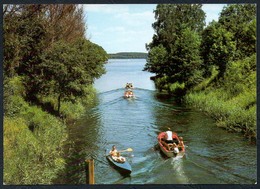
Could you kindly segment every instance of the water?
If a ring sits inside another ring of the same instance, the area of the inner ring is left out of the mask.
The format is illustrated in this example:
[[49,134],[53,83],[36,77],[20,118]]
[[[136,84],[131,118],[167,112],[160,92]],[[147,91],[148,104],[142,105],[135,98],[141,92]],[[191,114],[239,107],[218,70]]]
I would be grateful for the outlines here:
[[[157,92],[152,81],[149,79],[152,74],[142,71],[146,60],[110,60],[106,67],[107,73],[95,82],[95,87],[98,91],[96,103],[93,107],[89,107],[85,115],[74,124],[69,126],[69,139],[71,146],[67,153],[67,161],[66,175],[60,175],[64,180],[56,182],[71,184],[84,184],[86,179],[85,168],[84,160],[92,157],[95,161],[95,180],[96,184],[255,184],[257,175],[256,146],[251,144],[239,134],[235,133],[230,133],[220,128],[216,127],[213,120],[202,113],[195,109],[191,109],[175,102],[175,100]],[[157,141],[158,132],[165,131],[167,127],[171,127],[175,131],[184,138],[184,141],[187,146],[186,151],[186,155],[182,158],[167,158],[158,150]],[[104,156],[106,149],[110,149],[112,145],[116,145],[118,149],[123,149],[132,148],[134,152],[126,152],[123,154],[128,160],[132,166],[133,171],[130,177],[121,174],[109,164]],[[127,82],[132,82],[135,88],[134,91],[136,99],[123,99],[124,87]]]

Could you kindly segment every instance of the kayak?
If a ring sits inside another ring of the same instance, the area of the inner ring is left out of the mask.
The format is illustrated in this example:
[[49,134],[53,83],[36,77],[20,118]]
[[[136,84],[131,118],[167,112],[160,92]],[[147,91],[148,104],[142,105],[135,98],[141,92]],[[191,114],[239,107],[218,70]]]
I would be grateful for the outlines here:
[[[165,137],[166,133],[165,132],[161,132],[160,134],[159,132],[158,138],[157,136],[159,146],[161,151],[168,157],[174,157],[178,156],[179,157],[183,157],[185,154],[185,146],[183,149],[182,148],[178,154],[174,153],[174,151],[173,150],[169,150],[163,145],[161,141],[163,141],[161,140]],[[176,145],[178,143],[179,139],[178,135],[176,135],[178,134],[174,132],[172,133],[173,137],[173,141],[176,141]]]
[[130,174],[132,171],[131,165],[129,164],[127,160],[124,162],[123,163],[115,161],[111,156],[109,153],[108,149],[106,152],[106,157],[111,164],[119,171],[126,174]]

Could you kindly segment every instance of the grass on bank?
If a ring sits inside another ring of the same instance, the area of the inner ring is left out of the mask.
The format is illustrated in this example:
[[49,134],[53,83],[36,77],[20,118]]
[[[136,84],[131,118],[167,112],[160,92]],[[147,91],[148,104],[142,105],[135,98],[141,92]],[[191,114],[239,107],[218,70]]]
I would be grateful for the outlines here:
[[[30,104],[24,100],[23,92],[24,90],[21,77],[14,77],[6,83],[4,106],[5,113],[4,118],[4,154],[4,172],[3,179],[6,184],[20,185],[43,184],[52,184],[52,182],[65,167],[64,150],[64,146],[68,137],[67,129],[64,121],[54,116],[47,112],[42,110],[42,107]],[[92,102],[94,98],[95,92],[91,87],[89,89],[90,93],[88,97],[76,100],[75,103],[67,102],[62,102],[61,113],[68,119],[75,119],[84,113],[86,105]],[[57,102],[54,97],[49,96],[44,98],[39,98],[40,102],[44,103],[48,103],[52,105],[54,109],[57,107]]]
[[256,56],[254,55],[245,59],[230,63],[227,68],[225,75],[223,79],[217,83],[212,82],[217,75],[215,71],[213,73],[211,77],[206,79],[201,83],[195,87],[192,92],[188,93],[185,97],[185,101],[186,103],[204,111],[215,119],[217,123],[217,126],[225,128],[228,130],[233,131],[241,132],[245,134],[245,136],[255,141],[256,139],[256,70]]
[[4,117],[4,182],[7,184],[51,184],[52,180],[56,177],[56,173],[63,169],[65,165],[65,162],[63,158],[63,145],[67,137],[66,129],[62,123],[54,117],[42,111],[36,107],[29,107],[24,111],[20,113],[26,115],[24,118],[20,117]]

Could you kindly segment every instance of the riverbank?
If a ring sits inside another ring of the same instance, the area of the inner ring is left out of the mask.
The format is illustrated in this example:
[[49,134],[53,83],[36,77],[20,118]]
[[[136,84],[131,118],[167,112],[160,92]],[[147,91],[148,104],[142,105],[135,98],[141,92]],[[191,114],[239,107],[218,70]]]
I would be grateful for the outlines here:
[[257,135],[256,126],[256,56],[255,54],[242,60],[234,61],[228,64],[224,76],[219,79],[219,71],[216,67],[212,67],[210,76],[206,78],[189,90],[185,90],[185,83],[181,84],[177,82],[173,83],[169,82],[166,76],[162,77],[154,77],[150,79],[155,81],[155,84],[158,90],[166,92],[175,96],[179,100],[186,104],[186,105],[194,107],[204,112],[216,120],[216,125],[229,131],[241,133],[252,142],[256,144],[256,133]]
[[221,80],[217,80],[217,76],[218,74],[217,70],[213,69],[211,77],[206,79],[198,85],[193,88],[184,98],[185,103],[189,105],[193,106],[205,112],[216,120],[216,126],[224,128],[230,131],[239,132],[243,133],[246,138],[255,143],[256,143],[256,133],[257,135],[256,126],[256,55],[251,55],[253,56],[241,60],[230,63],[227,68],[226,72],[224,76]]
[[64,171],[66,165],[65,154],[69,135],[67,127],[69,123],[71,124],[82,115],[85,111],[86,104],[92,104],[95,96],[95,91],[92,86],[89,86],[89,95],[78,99],[74,103],[63,101],[61,104],[61,110],[62,118],[51,114],[50,107],[57,110],[57,102],[54,97],[39,98],[40,104],[48,104],[48,106],[42,106],[30,104],[29,102],[25,101],[21,93],[22,85],[18,78],[16,81],[12,80],[13,95],[5,98],[5,102],[8,104],[8,111],[5,112],[3,129],[4,143],[4,182],[7,184],[17,185],[46,184],[52,184],[57,178],[59,173]]
[[244,102],[251,100],[246,97],[250,97],[252,94],[251,92],[247,92],[231,99],[226,99],[222,97],[225,96],[224,91],[218,90],[214,90],[210,91],[206,91],[190,93],[185,96],[185,103],[194,107],[204,112],[216,120],[216,126],[221,127],[229,131],[233,132],[237,132],[241,133],[253,143],[256,143],[256,104],[249,107],[245,107],[247,103]]

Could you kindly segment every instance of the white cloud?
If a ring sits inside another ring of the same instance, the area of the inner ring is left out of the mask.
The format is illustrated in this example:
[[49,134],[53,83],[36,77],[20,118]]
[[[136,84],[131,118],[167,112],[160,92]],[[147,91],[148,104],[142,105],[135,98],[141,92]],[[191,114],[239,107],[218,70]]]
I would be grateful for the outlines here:
[[[87,35],[92,39],[90,40],[100,45],[109,53],[119,52],[126,51],[134,51],[145,52],[145,43],[151,42],[154,32],[151,24],[155,22],[153,10],[157,5],[141,5],[119,4],[84,4],[84,10],[87,16],[87,27],[88,25]],[[207,24],[213,20],[218,20],[219,14],[223,8],[225,4],[204,4],[202,8],[206,14],[206,22]]]
[[[92,41],[102,46],[108,53],[112,52],[127,51],[133,51],[146,52],[145,44],[151,41],[153,34],[152,24],[155,20],[154,21],[153,4],[148,9],[146,5],[117,5],[110,4],[108,5],[96,5],[90,4],[88,5],[84,5],[84,10],[87,16],[87,22],[89,27],[87,31],[88,36],[90,37]],[[96,27],[91,27],[92,23]]]

